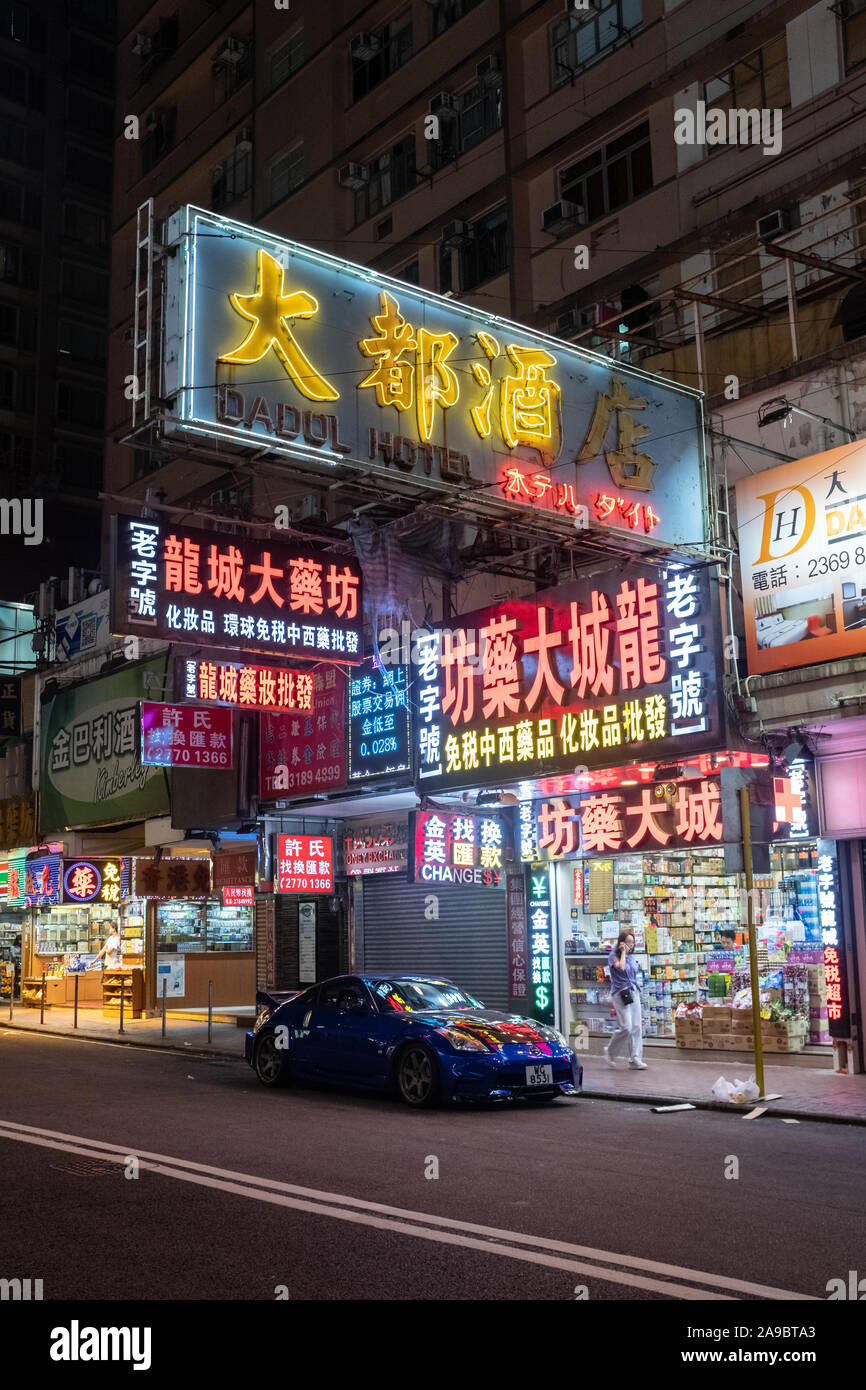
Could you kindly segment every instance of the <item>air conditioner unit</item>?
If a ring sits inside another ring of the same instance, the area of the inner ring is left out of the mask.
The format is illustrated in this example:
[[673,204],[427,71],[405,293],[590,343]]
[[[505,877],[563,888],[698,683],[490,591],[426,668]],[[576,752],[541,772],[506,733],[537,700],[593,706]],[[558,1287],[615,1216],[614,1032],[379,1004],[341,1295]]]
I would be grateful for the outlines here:
[[455,95],[443,91],[431,98],[429,105],[429,110],[431,114],[439,114],[456,112],[458,107],[458,99]]
[[253,146],[253,134],[252,129],[248,127],[243,127],[236,137],[236,150],[241,153],[248,153],[252,152]]
[[442,233],[442,246],[447,249],[456,249],[464,246],[472,240],[473,230],[470,224],[456,220],[444,225]]
[[291,520],[296,523],[310,520],[321,521],[325,515],[322,496],[315,494],[308,494],[296,500],[291,507]]
[[360,62],[369,62],[378,52],[381,46],[380,37],[361,33],[357,35],[351,40],[350,47],[351,57]]
[[131,46],[132,52],[138,56],[145,56],[149,55],[153,47],[153,39],[150,35],[140,32],[136,34]]
[[476,73],[478,80],[486,85],[495,85],[499,82],[501,75],[501,60],[498,55],[493,54],[486,57],[477,64]]
[[229,37],[216,53],[215,58],[216,62],[238,63],[245,57],[248,47],[247,43],[234,37]]
[[757,219],[756,224],[756,235],[758,240],[763,241],[770,240],[791,230],[792,222],[790,210],[785,208],[779,208]]
[[548,232],[555,232],[568,230],[584,223],[585,219],[585,207],[567,200],[561,200],[544,211],[543,216],[543,231]]
[[369,173],[366,165],[351,162],[339,168],[338,177],[339,186],[355,191],[364,187],[369,181]]

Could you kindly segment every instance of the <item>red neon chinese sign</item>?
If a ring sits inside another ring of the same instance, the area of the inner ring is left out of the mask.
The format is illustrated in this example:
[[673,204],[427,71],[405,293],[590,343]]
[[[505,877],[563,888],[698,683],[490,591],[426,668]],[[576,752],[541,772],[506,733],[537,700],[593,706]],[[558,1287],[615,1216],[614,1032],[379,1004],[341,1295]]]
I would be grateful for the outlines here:
[[276,892],[283,893],[333,892],[333,839],[327,836],[285,835],[281,833],[278,837],[278,862],[276,884]]
[[313,674],[269,666],[228,663],[191,658],[184,661],[186,698],[256,710],[267,710],[280,713],[311,712],[313,707]]
[[719,843],[723,837],[722,806],[718,779],[677,783],[674,796],[663,795],[659,784],[595,794],[580,798],[554,798],[537,804],[538,850],[551,859],[578,853],[585,855],[645,849]]
[[414,813],[414,827],[411,838],[414,850],[413,869],[415,881],[430,883],[458,883],[500,887],[505,887],[504,869],[505,843],[503,824],[498,817],[421,811]]

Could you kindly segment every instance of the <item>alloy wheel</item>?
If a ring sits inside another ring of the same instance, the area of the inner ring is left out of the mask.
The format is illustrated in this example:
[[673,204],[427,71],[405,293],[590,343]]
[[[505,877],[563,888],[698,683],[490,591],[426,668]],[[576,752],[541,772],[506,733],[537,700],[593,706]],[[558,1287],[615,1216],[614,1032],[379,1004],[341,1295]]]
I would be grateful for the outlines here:
[[420,1106],[429,1103],[433,1093],[435,1081],[431,1056],[422,1048],[411,1048],[403,1056],[400,1064],[399,1079],[401,1092],[405,1100],[411,1104]]
[[259,1044],[256,1055],[256,1072],[261,1082],[266,1085],[276,1085],[280,1081],[283,1071],[283,1059],[276,1046],[276,1041],[274,1035],[267,1035]]

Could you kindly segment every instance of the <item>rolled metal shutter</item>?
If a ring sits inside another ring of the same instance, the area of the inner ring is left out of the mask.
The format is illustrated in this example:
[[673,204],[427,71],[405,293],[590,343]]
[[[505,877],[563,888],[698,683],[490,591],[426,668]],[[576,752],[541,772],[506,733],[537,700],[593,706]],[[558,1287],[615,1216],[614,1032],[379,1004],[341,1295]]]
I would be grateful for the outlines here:
[[371,973],[403,972],[446,976],[491,1007],[508,1008],[508,975],[506,893],[502,890],[473,887],[463,891],[452,887],[438,888],[438,919],[425,919],[425,898],[437,890],[429,885],[411,884],[387,875],[362,878],[362,940],[356,940],[356,968]]

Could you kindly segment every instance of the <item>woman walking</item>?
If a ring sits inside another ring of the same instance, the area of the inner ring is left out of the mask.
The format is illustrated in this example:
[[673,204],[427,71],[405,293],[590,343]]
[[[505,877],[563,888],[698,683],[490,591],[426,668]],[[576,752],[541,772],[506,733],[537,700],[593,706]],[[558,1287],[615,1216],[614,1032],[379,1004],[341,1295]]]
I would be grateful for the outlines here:
[[629,1066],[635,1069],[645,1069],[647,1064],[642,1061],[642,1019],[640,998],[637,983],[637,971],[633,958],[635,940],[632,932],[626,929],[620,932],[617,942],[610,955],[609,964],[612,1003],[620,1026],[604,1050],[605,1059],[610,1066],[616,1068],[616,1057],[621,1054],[623,1047],[627,1042]]

